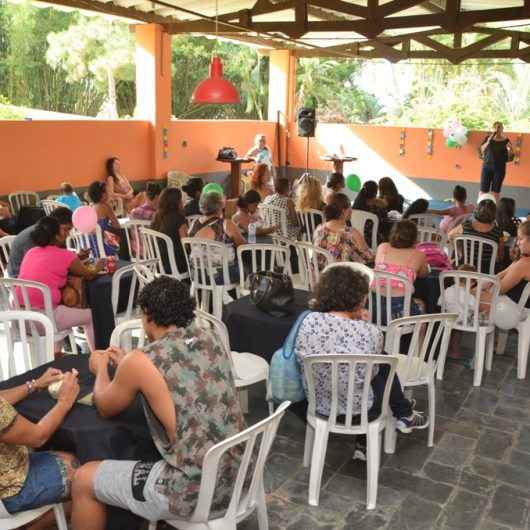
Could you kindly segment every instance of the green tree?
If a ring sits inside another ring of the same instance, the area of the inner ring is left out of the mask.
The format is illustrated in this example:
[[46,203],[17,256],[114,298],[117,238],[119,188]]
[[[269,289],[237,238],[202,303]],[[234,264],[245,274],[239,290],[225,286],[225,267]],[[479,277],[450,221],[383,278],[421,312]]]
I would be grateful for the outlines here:
[[100,112],[101,116],[110,119],[118,119],[118,111],[116,89],[116,80],[130,81],[134,80],[134,42],[127,25],[121,22],[101,17],[81,17],[77,23],[69,26],[67,30],[48,34],[49,47],[46,56],[48,63],[54,68],[62,68],[67,74],[67,82],[79,82],[84,79],[88,78],[92,80],[98,85],[106,89],[106,97],[102,108]]

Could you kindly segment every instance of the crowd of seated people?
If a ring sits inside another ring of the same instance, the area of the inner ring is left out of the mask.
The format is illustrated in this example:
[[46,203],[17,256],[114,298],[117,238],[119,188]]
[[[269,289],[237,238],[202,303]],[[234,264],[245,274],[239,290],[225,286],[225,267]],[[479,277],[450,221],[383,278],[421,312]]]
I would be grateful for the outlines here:
[[[156,462],[107,460],[84,464],[80,470],[74,454],[55,452],[30,452],[46,443],[73,406],[80,390],[76,374],[49,369],[41,378],[0,393],[0,498],[10,514],[71,498],[73,530],[97,530],[105,527],[106,505],[120,506],[150,520],[189,517],[196,504],[204,455],[211,446],[245,428],[228,359],[217,332],[200,327],[195,323],[194,302],[189,294],[189,284],[164,276],[146,285],[137,297],[148,342],[141,350],[126,352],[114,347],[103,351],[96,350],[91,310],[65,306],[62,296],[70,275],[91,280],[104,266],[102,259],[90,267],[84,264],[85,252],[78,255],[64,247],[72,226],[72,206],[67,204],[18,234],[13,242],[8,267],[9,276],[42,282],[50,288],[54,315],[58,331],[83,326],[91,353],[90,368],[95,376],[94,401],[100,415],[108,419],[121,414],[140,394],[147,425],[161,458]],[[191,178],[182,188],[190,200],[184,205],[182,189],[161,187],[156,183],[148,183],[140,198],[129,190],[115,158],[109,168],[109,179],[92,183],[87,191],[104,234],[120,237],[121,229],[111,203],[113,198],[125,199],[130,218],[151,221],[151,228],[170,237],[180,273],[188,268],[181,239],[193,236],[227,245],[230,280],[235,283],[239,278],[235,248],[246,243],[250,225],[255,225],[255,234],[266,236],[279,232],[280,220],[267,227],[259,214],[259,204],[271,204],[286,212],[288,238],[295,240],[302,236],[297,212],[320,210],[324,218],[313,234],[313,244],[331,253],[336,262],[358,262],[372,267],[375,271],[392,273],[412,284],[430,274],[428,255],[418,247],[418,225],[409,217],[427,213],[444,217],[439,230],[447,232],[450,241],[459,235],[479,236],[499,244],[498,269],[502,295],[516,304],[530,278],[530,220],[520,224],[515,213],[515,201],[504,197],[498,204],[486,197],[475,207],[467,202],[467,191],[460,185],[454,188],[452,208],[433,210],[426,199],[418,199],[407,207],[391,178],[365,182],[353,204],[344,192],[344,176],[331,174],[324,196],[320,179],[306,175],[299,181],[294,200],[289,179],[275,178],[274,192],[264,195],[254,188],[238,198],[238,212],[231,218],[225,217],[225,198],[218,192],[202,193],[203,179]],[[293,348],[303,373],[303,357],[314,354],[380,354],[383,350],[383,332],[367,318],[366,306],[377,284],[370,285],[363,275],[345,266],[324,270],[312,295],[311,314],[302,322]],[[60,377],[65,377],[57,404],[37,423],[30,423],[12,407],[30,393],[43,388]],[[427,427],[429,419],[414,410],[414,403],[404,397],[398,377],[394,377],[390,397],[390,408],[402,433]],[[375,213],[381,221],[376,252],[372,254],[363,234],[351,227],[352,208]],[[234,481],[234,471],[241,456],[235,451],[222,467],[215,501],[222,506]],[[372,375],[369,418],[378,416],[389,369],[383,368]],[[404,284],[397,278],[390,281],[392,320],[406,314]],[[317,372],[317,413],[329,414],[329,372]],[[425,304],[412,296],[410,315],[425,313]],[[365,459],[367,441],[357,436],[355,455]],[[136,497],[130,486],[137,479],[142,484],[142,500]],[[201,391],[213,405],[205,408],[194,398]],[[105,252],[117,252],[110,236],[104,236]],[[458,358],[458,334],[451,341],[452,356]],[[486,251],[476,269],[483,269],[492,256]],[[515,247],[504,253],[503,244],[508,237],[514,240]],[[388,218],[389,211],[403,213],[401,220]],[[42,299],[32,296],[32,305],[42,309]],[[213,258],[220,274],[222,257]],[[361,384],[365,375],[361,370],[355,377]],[[45,485],[45,497],[34,490]],[[380,287],[386,287],[385,279],[378,279]],[[342,372],[338,382],[346,386]],[[186,216],[200,216],[190,222]],[[345,415],[344,402],[338,408]]]

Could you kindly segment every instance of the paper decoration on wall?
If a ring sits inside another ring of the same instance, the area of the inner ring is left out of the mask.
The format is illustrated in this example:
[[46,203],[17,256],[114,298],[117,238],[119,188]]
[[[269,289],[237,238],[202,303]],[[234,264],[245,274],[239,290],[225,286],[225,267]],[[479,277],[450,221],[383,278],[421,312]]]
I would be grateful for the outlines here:
[[519,165],[520,163],[520,158],[522,146],[523,139],[523,135],[522,134],[518,134],[515,142],[514,153],[514,159],[513,161],[515,165]]
[[168,135],[168,128],[163,128],[162,132],[163,148],[163,159],[167,159],[169,155],[168,150],[169,146]]
[[432,158],[433,154],[433,150],[434,130],[432,129],[428,129],[427,134],[427,154],[428,158]]
[[405,129],[402,129],[400,133],[400,156],[405,156],[405,147],[406,133]]

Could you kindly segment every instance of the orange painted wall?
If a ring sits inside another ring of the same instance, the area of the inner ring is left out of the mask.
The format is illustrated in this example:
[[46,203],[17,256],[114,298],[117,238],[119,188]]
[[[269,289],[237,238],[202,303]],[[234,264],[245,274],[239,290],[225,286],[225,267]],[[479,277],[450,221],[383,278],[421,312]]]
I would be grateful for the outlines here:
[[[462,148],[451,149],[446,147],[442,131],[437,128],[434,132],[433,157],[427,156],[427,129],[419,128],[406,128],[405,156],[400,157],[400,134],[402,129],[397,127],[332,124],[318,124],[315,139],[311,140],[309,166],[314,169],[329,170],[332,164],[322,161],[320,157],[329,153],[342,153],[359,157],[359,162],[345,165],[345,173],[358,171],[362,179],[379,178],[386,175],[374,173],[380,170],[378,165],[370,163],[380,157],[400,173],[412,178],[421,178],[456,181],[479,182],[481,166],[481,162],[477,154],[477,149],[487,132],[470,132],[468,143]],[[511,186],[530,187],[530,134],[524,134],[520,161],[519,165],[509,164],[505,184]],[[289,148],[289,162],[292,167],[304,168],[306,164],[306,140],[297,136],[296,124],[292,123],[289,128],[290,133]],[[506,133],[514,145],[518,134]]]
[[216,161],[218,150],[225,146],[234,148],[241,157],[252,147],[256,134],[261,133],[266,135],[268,144],[276,159],[276,146],[275,123],[266,121],[238,120],[217,121],[201,120],[189,120],[183,121],[175,120],[171,122],[169,133],[169,159],[168,167],[190,173],[203,173],[224,171],[229,172],[229,165]]
[[0,121],[0,196],[16,190],[44,191],[58,188],[61,182],[67,180],[75,186],[87,186],[91,181],[105,177],[104,162],[108,157],[117,156],[123,161],[123,170],[132,180],[145,179],[150,175],[152,165],[150,143],[151,126],[148,122],[138,121]]

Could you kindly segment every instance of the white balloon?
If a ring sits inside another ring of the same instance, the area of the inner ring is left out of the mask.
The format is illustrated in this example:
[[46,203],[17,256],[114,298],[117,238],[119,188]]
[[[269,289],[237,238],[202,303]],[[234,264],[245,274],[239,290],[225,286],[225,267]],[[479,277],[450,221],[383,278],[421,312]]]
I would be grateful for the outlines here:
[[516,303],[507,296],[500,296],[495,306],[495,325],[502,330],[509,330],[515,328],[518,324],[521,317],[521,313]]

